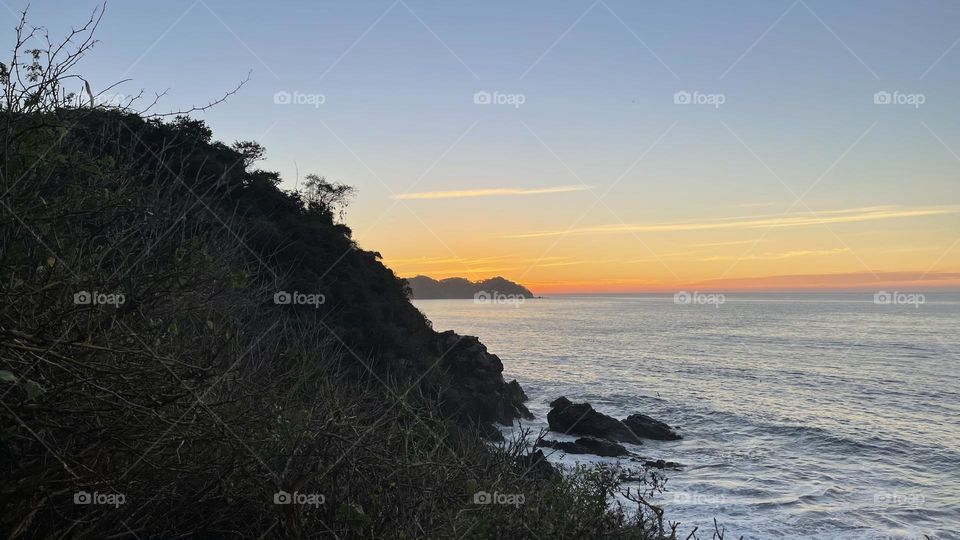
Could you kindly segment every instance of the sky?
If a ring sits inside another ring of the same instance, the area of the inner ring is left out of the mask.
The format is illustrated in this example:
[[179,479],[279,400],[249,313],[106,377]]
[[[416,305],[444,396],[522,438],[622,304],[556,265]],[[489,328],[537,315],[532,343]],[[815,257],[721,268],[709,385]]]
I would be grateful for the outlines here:
[[[103,99],[167,91],[156,110],[177,110],[215,100],[250,74],[250,80],[226,102],[196,115],[208,121],[218,140],[259,140],[268,150],[262,168],[280,171],[289,190],[311,172],[358,188],[345,218],[361,247],[379,252],[398,275],[481,279],[499,275],[526,285],[538,294],[680,290],[960,289],[960,3],[944,1],[874,1],[634,2],[618,0],[486,2],[400,0],[339,2],[214,0],[109,3],[97,34],[100,42],[78,68],[96,90],[131,78]],[[33,1],[29,19],[57,36],[82,23],[98,3]],[[15,16],[27,3],[2,0],[0,10],[9,50]]]

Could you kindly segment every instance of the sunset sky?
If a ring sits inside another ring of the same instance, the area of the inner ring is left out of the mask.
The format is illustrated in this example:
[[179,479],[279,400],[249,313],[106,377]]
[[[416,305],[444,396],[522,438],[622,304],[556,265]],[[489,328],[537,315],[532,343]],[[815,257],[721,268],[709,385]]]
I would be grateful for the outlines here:
[[[263,168],[282,171],[287,188],[310,172],[358,187],[346,218],[362,248],[376,250],[399,275],[480,279],[497,275],[523,283],[538,293],[664,291],[683,289],[956,289],[960,280],[960,4],[944,1],[794,1],[643,3],[622,1],[452,2],[399,1],[278,3],[175,0],[161,3],[116,2],[109,5],[98,36],[102,42],[79,68],[96,88],[130,77],[117,94],[170,90],[159,108],[176,109],[213,100],[253,70],[251,81],[231,100],[203,114],[220,140],[257,139],[269,149]],[[31,19],[58,36],[85,19],[94,2],[33,2]],[[25,2],[6,1],[0,10],[8,29]]]

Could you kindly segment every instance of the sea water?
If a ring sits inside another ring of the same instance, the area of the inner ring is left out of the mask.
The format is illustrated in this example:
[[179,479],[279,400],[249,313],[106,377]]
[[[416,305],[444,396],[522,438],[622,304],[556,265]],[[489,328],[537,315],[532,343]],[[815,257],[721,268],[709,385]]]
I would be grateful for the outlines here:
[[[825,294],[728,294],[712,298],[677,298],[673,295],[554,297],[500,303],[465,300],[422,300],[414,302],[438,329],[478,336],[503,361],[505,379],[518,379],[530,398],[528,405],[537,418],[525,427],[545,429],[549,402],[560,396],[591,403],[598,411],[620,418],[639,411],[674,426],[685,438],[678,442],[647,441],[629,449],[643,456],[682,463],[682,471],[668,471],[667,491],[657,496],[668,520],[680,522],[681,539],[698,526],[702,537],[710,537],[715,517],[729,538],[892,539],[923,538],[960,539],[960,294],[928,292],[912,298],[876,298],[872,292]],[[615,461],[593,456],[553,454],[549,458],[560,463]],[[550,439],[573,440],[570,436],[550,434]]]

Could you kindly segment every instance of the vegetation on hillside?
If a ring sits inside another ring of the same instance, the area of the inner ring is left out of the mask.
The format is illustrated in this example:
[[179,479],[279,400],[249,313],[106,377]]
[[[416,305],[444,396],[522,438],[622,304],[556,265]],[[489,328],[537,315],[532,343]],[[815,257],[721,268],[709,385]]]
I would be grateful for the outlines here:
[[411,298],[422,299],[461,298],[473,299],[480,303],[506,303],[520,299],[533,298],[534,294],[524,286],[499,276],[477,281],[472,281],[462,278],[455,277],[435,280],[427,276],[419,275],[407,280],[411,291]]
[[0,65],[0,297],[0,533],[9,538],[335,537],[340,538],[668,538],[659,510],[633,492],[631,508],[612,505],[623,471],[608,468],[582,469],[560,477],[522,442],[493,446],[481,437],[482,425],[450,403],[448,389],[457,384],[426,318],[408,302],[406,283],[381,264],[379,254],[360,249],[339,217],[351,189],[316,176],[300,191],[282,191],[279,174],[255,168],[265,149],[254,142],[220,143],[204,123],[186,116],[155,116],[126,105],[108,108],[65,91],[85,87],[72,68],[93,47],[97,17],[57,45],[20,22],[12,59]]

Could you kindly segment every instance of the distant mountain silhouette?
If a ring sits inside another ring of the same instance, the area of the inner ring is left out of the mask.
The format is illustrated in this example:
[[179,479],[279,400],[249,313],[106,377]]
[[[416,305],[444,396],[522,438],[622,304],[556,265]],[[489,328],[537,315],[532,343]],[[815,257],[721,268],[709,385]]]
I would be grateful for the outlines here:
[[521,296],[525,298],[533,298],[534,294],[526,287],[498,276],[488,279],[475,282],[462,278],[457,277],[443,279],[438,281],[427,276],[418,275],[407,280],[411,290],[411,298],[418,299],[445,299],[474,298],[476,294],[481,292]]

